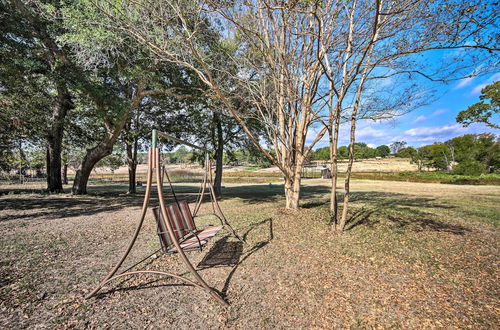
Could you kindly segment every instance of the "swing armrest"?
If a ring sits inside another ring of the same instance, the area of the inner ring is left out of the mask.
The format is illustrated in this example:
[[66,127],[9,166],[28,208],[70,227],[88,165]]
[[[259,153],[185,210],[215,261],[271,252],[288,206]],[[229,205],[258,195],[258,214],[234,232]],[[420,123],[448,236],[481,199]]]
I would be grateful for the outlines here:
[[193,230],[189,230],[190,233],[195,236],[198,241],[200,252],[202,251],[202,246],[201,241],[197,234],[197,232]]
[[216,225],[210,224],[204,224],[202,225],[197,225],[197,228],[204,228],[213,227]]

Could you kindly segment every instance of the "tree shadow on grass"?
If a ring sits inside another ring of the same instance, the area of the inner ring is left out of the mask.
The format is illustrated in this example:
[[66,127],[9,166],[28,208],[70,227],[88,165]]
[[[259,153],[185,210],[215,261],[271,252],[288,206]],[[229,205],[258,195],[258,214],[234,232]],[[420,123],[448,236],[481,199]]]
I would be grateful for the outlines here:
[[308,201],[304,203],[301,204],[301,208],[308,209],[312,209],[318,207],[324,206],[328,204],[329,202],[330,201],[320,200],[314,200],[312,201]]
[[0,222],[14,220],[29,220],[38,218],[51,219],[67,218],[85,215],[92,215],[104,212],[110,212],[117,211],[125,207],[142,205],[142,201],[138,202],[132,198],[127,196],[123,196],[118,198],[110,197],[96,199],[88,196],[80,196],[69,198],[52,196],[48,197],[31,196],[27,197],[22,196],[10,199],[6,199],[0,200],[0,210],[26,211],[35,210],[37,212],[25,212],[13,214],[4,214],[0,215]]
[[[70,196],[66,195],[29,194],[15,195],[10,198],[0,198],[0,211],[27,211],[36,210],[36,212],[18,212],[15,214],[0,214],[0,222],[14,220],[30,220],[39,218],[50,219],[56,219],[98,214],[105,212],[115,212],[127,207],[135,207],[139,208],[142,206],[144,197],[144,190],[136,194],[132,195],[110,191],[116,188],[114,184],[111,188],[107,186],[103,186],[87,195]],[[191,203],[196,201],[198,187],[190,186],[184,186],[179,189],[181,198],[186,200]],[[155,186],[152,190],[149,205],[152,206],[158,205],[158,198]],[[165,191],[165,200],[168,204],[174,202],[173,195]]]
[[[441,221],[435,220],[436,214],[428,211],[434,209],[454,209],[456,206],[445,204],[434,198],[424,197],[418,197],[401,193],[381,192],[351,192],[350,202],[354,204],[350,206],[351,213],[346,224],[345,230],[351,230],[358,226],[364,225],[370,227],[380,223],[382,219],[386,219],[394,225],[400,228],[405,228],[417,232],[427,231],[442,232],[446,232],[458,235],[464,235],[472,230],[466,227]],[[301,207],[308,208],[325,207],[329,202],[328,198],[319,200],[312,200],[304,203]],[[339,203],[343,203],[342,196],[339,194]],[[363,205],[356,207],[358,203]]]
[[413,195],[409,195],[400,193],[380,192],[352,192],[350,198],[350,202],[367,202],[373,204],[377,207],[391,205],[430,208],[450,209],[457,208],[454,206],[441,203],[434,198],[424,197],[416,197]]
[[[15,214],[8,214],[0,215],[0,222],[14,220],[30,220],[38,218],[51,219],[56,219],[98,214],[104,212],[113,212],[128,207],[142,207],[144,195],[144,187],[139,193],[132,195],[125,194],[126,189],[125,185],[110,184],[90,187],[88,195],[74,196],[63,196],[42,194],[16,195],[11,198],[0,198],[0,210],[26,211],[35,210],[37,212],[19,212]],[[263,184],[251,184],[239,186],[226,186],[223,190],[222,200],[238,198],[246,203],[255,204],[266,202],[272,202],[284,199],[283,188],[282,184],[267,185]],[[174,188],[177,196],[180,200],[185,200],[189,203],[194,203],[198,197],[199,185],[175,184]],[[329,192],[328,187],[322,186],[308,186],[303,189],[302,197],[306,199],[318,196],[322,196]],[[149,206],[158,205],[158,201],[156,187],[153,187]],[[167,187],[163,187],[166,204],[174,202],[173,196]],[[204,199],[205,203],[210,200],[208,192]]]
[[[246,185],[225,187],[223,190],[223,198],[238,198],[249,204],[253,204],[265,202],[272,202],[284,199],[284,189],[283,184],[274,184],[270,185],[262,184],[250,184]],[[330,192],[329,187],[321,185],[316,186],[305,186],[301,188],[301,198],[305,199],[324,196],[326,194]]]
[[429,218],[416,217],[410,219],[388,215],[388,220],[396,225],[401,228],[410,228],[410,230],[417,232],[431,231],[436,232],[444,232],[462,236],[469,232],[472,232],[472,230],[466,227],[459,225],[447,223]]
[[[380,222],[381,218],[387,219],[390,223],[400,228],[405,228],[417,232],[429,231],[440,232],[446,232],[458,235],[464,235],[471,230],[467,227],[433,219],[437,214],[427,211],[434,209],[452,209],[457,207],[441,203],[434,198],[420,197],[416,197],[409,195],[394,193],[377,193],[363,192],[354,194],[353,202],[368,202],[371,203],[355,210],[346,225],[346,230],[351,230],[359,225],[372,226]],[[377,219],[372,218],[373,215],[378,215]]]

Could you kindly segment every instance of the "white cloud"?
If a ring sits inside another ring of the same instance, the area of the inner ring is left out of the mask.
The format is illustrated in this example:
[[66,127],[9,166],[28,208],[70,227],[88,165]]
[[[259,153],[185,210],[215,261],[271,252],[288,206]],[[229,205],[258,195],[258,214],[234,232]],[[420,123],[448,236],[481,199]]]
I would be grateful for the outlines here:
[[[419,127],[410,129],[405,131],[404,133],[409,136],[422,138],[442,136],[452,133],[457,133],[463,130],[462,126],[458,124],[454,124],[452,125],[447,125],[439,127]],[[418,139],[421,140],[423,139]]]
[[435,111],[429,116],[431,117],[435,117],[445,113],[449,110],[446,109],[439,109]]
[[475,86],[470,93],[472,95],[477,96],[475,95],[480,95],[482,89],[488,85],[491,84],[496,81],[500,80],[500,72],[495,74],[481,84]]
[[421,115],[417,117],[414,121],[414,123],[417,123],[422,122],[428,119],[439,116],[440,115],[447,112],[449,110],[445,109],[438,109],[432,113],[431,114],[427,116]]
[[[402,131],[385,123],[376,123],[369,121],[359,121],[356,136],[356,142],[363,142],[372,147],[380,145],[388,145],[393,142],[398,141],[405,141],[410,145],[417,147],[424,145],[431,144],[435,142],[443,142],[458,136],[465,134],[477,134],[486,132],[497,133],[494,129],[486,127],[485,125],[480,123],[471,125],[465,128],[458,124],[454,123],[450,123],[446,125],[438,126],[424,126],[416,127]],[[343,124],[341,128],[339,136],[339,145],[349,145],[349,128],[347,124]],[[323,147],[328,145],[328,138],[325,136],[316,146],[316,148]],[[441,111],[438,110],[434,113]]]
[[375,144],[370,143],[366,145],[371,148],[375,148],[378,146]]
[[472,92],[471,90],[471,95],[480,95],[482,89],[488,85],[487,83],[482,83],[484,84],[480,84],[473,88]]
[[418,123],[426,120],[427,118],[426,116],[420,115],[422,116],[418,116],[414,121],[414,123]]
[[361,128],[356,131],[356,135],[357,139],[370,138],[377,138],[384,137],[388,135],[387,131],[383,130],[376,129],[368,126],[368,127]]
[[460,89],[469,85],[473,82],[474,78],[475,77],[470,77],[462,79],[459,82],[453,89],[454,90]]

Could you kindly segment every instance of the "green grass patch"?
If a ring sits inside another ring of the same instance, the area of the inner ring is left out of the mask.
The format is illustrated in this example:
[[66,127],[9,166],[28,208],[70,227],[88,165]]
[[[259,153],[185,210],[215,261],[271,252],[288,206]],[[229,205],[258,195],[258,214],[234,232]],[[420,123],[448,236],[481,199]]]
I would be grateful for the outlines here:
[[[434,172],[358,172],[352,173],[352,178],[357,179],[380,180],[414,182],[433,183],[456,184],[466,184],[489,185],[500,185],[500,174],[485,174],[478,176],[457,175],[442,171],[436,171]],[[271,182],[270,179],[281,180],[282,174],[278,172],[259,172],[254,170],[250,171],[249,170],[234,172],[227,172],[223,174],[225,182]],[[320,172],[307,172],[306,178],[320,178]],[[340,173],[339,178],[344,178],[346,174]]]

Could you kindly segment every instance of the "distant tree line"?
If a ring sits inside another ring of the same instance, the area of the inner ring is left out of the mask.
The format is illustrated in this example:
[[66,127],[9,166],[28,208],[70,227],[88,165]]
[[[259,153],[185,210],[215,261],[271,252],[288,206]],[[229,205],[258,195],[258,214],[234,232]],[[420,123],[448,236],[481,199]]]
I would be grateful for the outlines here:
[[410,146],[402,148],[396,153],[396,157],[410,158],[411,162],[417,165],[419,170],[428,169],[432,169],[449,171],[455,174],[464,175],[479,175],[485,173],[498,173],[500,170],[500,143],[494,134],[485,133],[483,134],[468,134],[451,139],[445,142],[440,142],[416,148]]
[[[354,159],[366,159],[378,157],[384,158],[390,155],[390,148],[386,145],[381,145],[375,148],[371,148],[365,143],[354,143]],[[330,158],[329,147],[322,147],[324,148],[319,148],[312,153],[311,160],[315,160],[328,161]],[[349,150],[348,146],[340,146],[337,151],[337,155],[338,159],[349,159]]]

